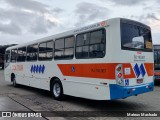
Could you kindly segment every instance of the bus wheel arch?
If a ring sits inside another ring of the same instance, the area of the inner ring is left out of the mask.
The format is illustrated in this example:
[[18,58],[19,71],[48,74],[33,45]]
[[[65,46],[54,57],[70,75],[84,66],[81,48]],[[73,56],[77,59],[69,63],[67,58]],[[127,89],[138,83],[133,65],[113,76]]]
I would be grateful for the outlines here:
[[63,87],[61,82],[59,78],[55,77],[53,77],[52,79],[51,77],[50,84],[50,91],[54,99],[58,100],[60,100],[58,101],[63,100],[64,96],[63,91]]

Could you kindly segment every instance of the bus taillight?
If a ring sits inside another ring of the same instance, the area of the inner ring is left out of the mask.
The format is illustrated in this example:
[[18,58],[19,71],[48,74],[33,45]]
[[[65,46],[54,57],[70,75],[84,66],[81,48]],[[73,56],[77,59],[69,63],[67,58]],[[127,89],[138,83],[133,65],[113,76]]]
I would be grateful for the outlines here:
[[116,79],[116,83],[120,85],[124,85],[123,77],[122,68],[122,64],[118,64],[116,67],[115,74]]
[[117,75],[119,79],[120,78],[122,77],[122,73],[120,73]]

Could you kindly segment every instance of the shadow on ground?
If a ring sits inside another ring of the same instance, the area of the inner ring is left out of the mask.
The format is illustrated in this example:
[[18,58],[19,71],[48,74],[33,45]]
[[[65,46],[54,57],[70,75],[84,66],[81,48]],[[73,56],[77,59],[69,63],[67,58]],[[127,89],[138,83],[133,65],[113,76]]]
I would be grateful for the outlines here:
[[[92,100],[81,98],[69,96],[65,96],[65,97],[64,101],[61,102],[64,102],[66,104],[72,104],[78,106],[80,106],[84,108],[88,108],[92,110],[93,111],[131,111],[138,110],[138,108],[142,108],[142,106],[144,110],[145,108],[147,106],[142,103],[139,103],[135,101],[134,102],[132,101],[120,99],[121,100],[106,100],[102,101],[96,100]],[[48,91],[39,89],[26,86],[22,85],[19,85],[16,89],[21,89],[26,90],[30,92],[32,92],[36,94],[38,95],[36,96],[42,96],[40,97],[47,98],[48,100],[48,97],[50,101],[53,99],[53,103],[54,103],[54,99],[51,97],[51,93]],[[10,84],[9,86],[11,86]]]

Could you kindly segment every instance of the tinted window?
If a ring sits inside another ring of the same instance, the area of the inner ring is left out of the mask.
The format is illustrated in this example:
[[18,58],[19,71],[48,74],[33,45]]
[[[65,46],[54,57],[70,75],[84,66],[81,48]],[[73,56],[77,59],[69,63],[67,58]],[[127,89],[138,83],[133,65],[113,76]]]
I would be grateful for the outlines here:
[[69,48],[72,47],[73,49],[74,43],[74,37],[67,37],[69,38],[65,38],[65,48]]
[[160,50],[155,50],[154,53],[154,60],[155,70],[160,70]]
[[5,62],[8,63],[10,62],[10,51],[8,51],[10,50],[6,51],[5,56]]
[[67,37],[65,38],[59,39],[55,41],[55,53],[54,56],[55,54],[54,58],[57,59],[72,59],[74,54],[74,37]]
[[46,43],[40,43],[39,48],[39,52],[42,52],[46,50]]
[[49,42],[40,43],[39,48],[39,58],[38,56],[39,60],[48,60],[53,58],[53,41],[47,41]]
[[53,41],[49,41],[51,42],[47,42],[46,50],[49,51],[53,51]]
[[16,62],[17,56],[17,49],[13,49],[12,51],[11,49],[11,62]]
[[59,39],[55,41],[55,49],[64,49],[64,38],[60,39]]
[[91,32],[90,47],[90,49],[89,52],[90,50],[89,57],[96,58],[100,58],[104,56],[105,54],[105,34],[104,30],[98,30],[100,31]]
[[83,33],[85,34],[81,34],[77,36],[77,41],[76,46],[78,46],[89,45],[90,35],[90,33]]
[[36,61],[37,59],[38,48],[38,44],[34,44],[36,45],[31,45],[27,46],[27,61]]
[[151,34],[150,30],[142,26],[141,26],[134,24],[121,23],[121,39],[122,49],[133,50],[139,50],[148,51],[152,51],[152,41]]
[[105,30],[103,29],[95,31],[94,31],[78,35],[77,34],[76,49],[76,58],[82,59],[83,58],[99,58],[104,57],[105,53]]
[[20,62],[24,62],[26,59],[26,47],[22,47],[24,48],[18,48],[17,61]]
[[67,60],[68,59],[72,59],[74,54],[74,37],[68,37],[66,38],[65,39],[65,46],[64,50],[65,48],[64,55]]

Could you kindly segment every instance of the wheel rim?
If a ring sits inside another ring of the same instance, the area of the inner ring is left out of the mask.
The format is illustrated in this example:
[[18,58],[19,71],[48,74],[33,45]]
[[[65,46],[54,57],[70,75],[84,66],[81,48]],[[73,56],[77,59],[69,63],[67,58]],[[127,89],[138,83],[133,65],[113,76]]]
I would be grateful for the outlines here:
[[59,97],[61,90],[60,92],[60,87],[59,83],[55,83],[53,87],[53,92],[55,96],[55,97]]

